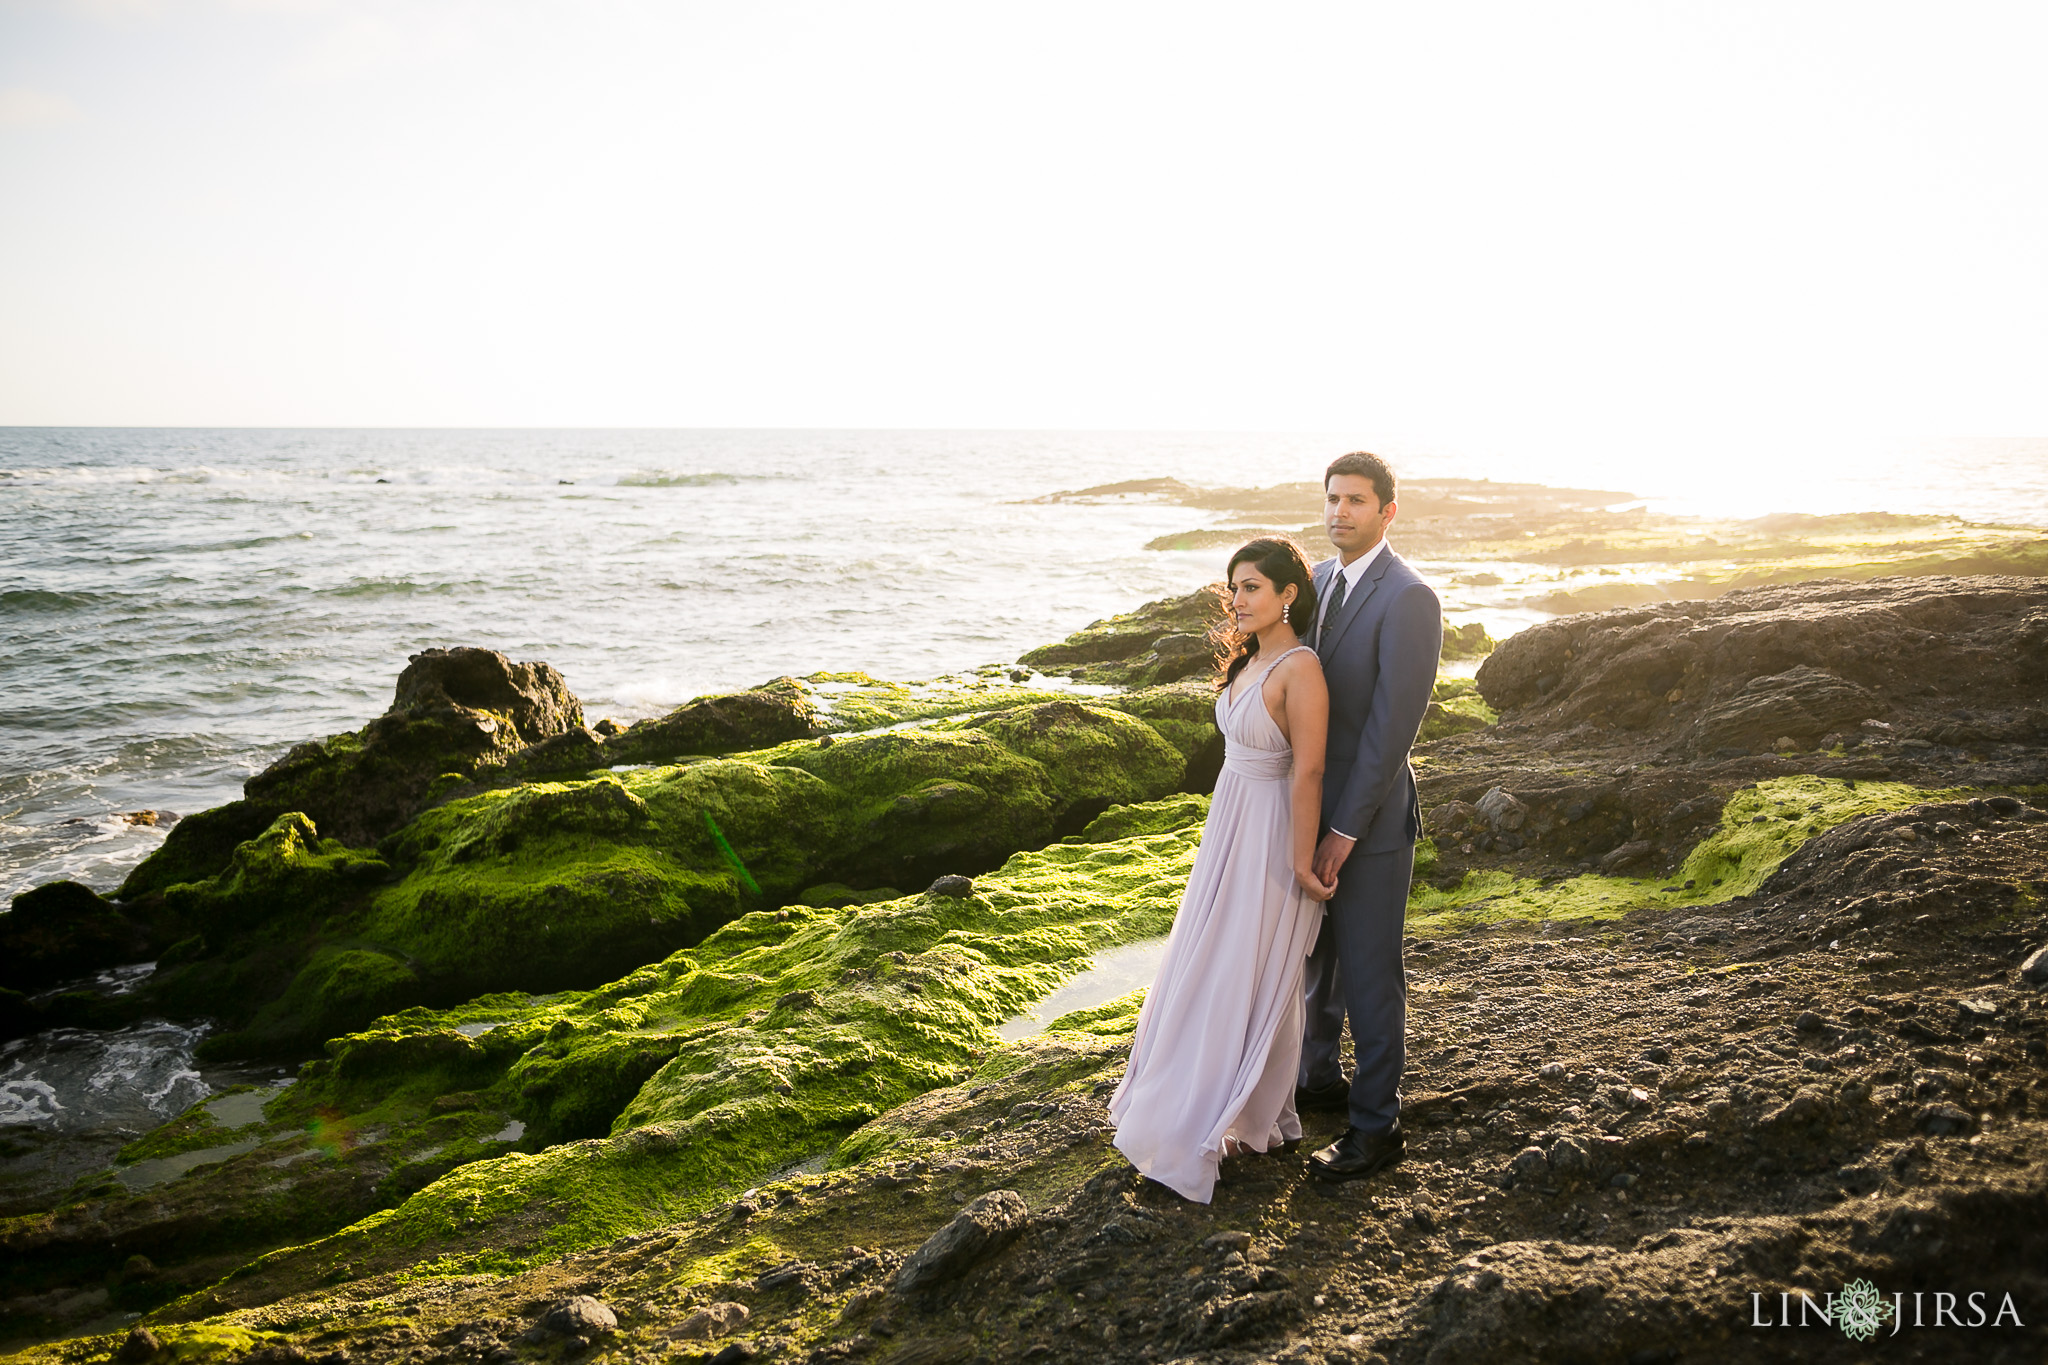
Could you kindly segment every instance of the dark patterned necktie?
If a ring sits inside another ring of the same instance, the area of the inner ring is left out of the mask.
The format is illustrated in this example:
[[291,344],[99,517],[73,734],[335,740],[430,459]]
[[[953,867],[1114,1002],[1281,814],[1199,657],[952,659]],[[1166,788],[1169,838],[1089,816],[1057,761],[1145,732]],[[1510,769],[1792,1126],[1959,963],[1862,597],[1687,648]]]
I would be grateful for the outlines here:
[[1318,627],[1316,646],[1320,648],[1328,628],[1333,625],[1346,599],[1348,582],[1347,577],[1341,568],[1333,576],[1333,583],[1326,607],[1322,614],[1321,621]]

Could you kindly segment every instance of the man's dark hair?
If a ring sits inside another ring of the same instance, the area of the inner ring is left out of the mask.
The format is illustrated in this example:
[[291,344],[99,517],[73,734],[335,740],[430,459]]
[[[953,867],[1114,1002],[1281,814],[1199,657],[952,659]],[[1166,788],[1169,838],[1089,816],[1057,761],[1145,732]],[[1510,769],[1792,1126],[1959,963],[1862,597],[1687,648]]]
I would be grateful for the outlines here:
[[1324,485],[1327,492],[1331,478],[1340,475],[1353,475],[1370,479],[1382,506],[1394,501],[1396,496],[1396,480],[1393,470],[1382,457],[1362,451],[1344,454],[1332,462],[1326,470]]

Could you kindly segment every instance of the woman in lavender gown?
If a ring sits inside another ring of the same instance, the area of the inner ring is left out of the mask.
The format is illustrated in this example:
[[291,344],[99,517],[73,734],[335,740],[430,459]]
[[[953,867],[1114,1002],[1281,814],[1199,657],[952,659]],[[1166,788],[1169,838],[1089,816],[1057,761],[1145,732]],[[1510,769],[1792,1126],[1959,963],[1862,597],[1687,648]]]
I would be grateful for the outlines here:
[[1232,615],[1241,642],[1228,662],[1215,710],[1227,749],[1195,861],[1156,981],[1142,1007],[1128,1067],[1109,1105],[1118,1147],[1141,1173],[1197,1202],[1209,1202],[1221,1159],[1292,1142],[1302,1135],[1293,1100],[1303,1033],[1303,966],[1336,883],[1319,881],[1311,866],[1319,819],[1329,699],[1316,653],[1300,642],[1314,618],[1315,596],[1309,564],[1299,544],[1285,537],[1261,537],[1239,548],[1228,565]]

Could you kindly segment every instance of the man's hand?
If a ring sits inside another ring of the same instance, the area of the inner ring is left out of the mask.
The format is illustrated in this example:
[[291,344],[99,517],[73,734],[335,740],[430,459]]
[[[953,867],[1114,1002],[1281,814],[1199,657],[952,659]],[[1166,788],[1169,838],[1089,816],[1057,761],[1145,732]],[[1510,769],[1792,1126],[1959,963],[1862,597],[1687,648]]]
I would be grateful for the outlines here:
[[1334,886],[1339,870],[1347,859],[1356,843],[1355,839],[1333,832],[1327,832],[1322,836],[1315,853],[1312,866],[1316,876],[1323,882]]

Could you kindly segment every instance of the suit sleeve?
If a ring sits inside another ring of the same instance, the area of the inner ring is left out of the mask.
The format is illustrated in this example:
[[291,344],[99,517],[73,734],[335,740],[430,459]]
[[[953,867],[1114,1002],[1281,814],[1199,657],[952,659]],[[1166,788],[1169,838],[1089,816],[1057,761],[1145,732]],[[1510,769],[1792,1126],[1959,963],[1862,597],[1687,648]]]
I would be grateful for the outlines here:
[[1328,819],[1328,827],[1362,839],[1402,774],[1430,702],[1442,640],[1441,615],[1437,597],[1426,583],[1410,582],[1389,607],[1380,632],[1377,681],[1355,759],[1340,796]]

